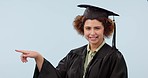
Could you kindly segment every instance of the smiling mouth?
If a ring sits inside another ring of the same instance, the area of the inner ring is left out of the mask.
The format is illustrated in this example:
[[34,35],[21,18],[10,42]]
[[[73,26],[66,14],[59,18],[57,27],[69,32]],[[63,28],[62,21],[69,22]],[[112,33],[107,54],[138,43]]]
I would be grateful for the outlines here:
[[99,37],[89,37],[90,40],[93,41],[97,39]]

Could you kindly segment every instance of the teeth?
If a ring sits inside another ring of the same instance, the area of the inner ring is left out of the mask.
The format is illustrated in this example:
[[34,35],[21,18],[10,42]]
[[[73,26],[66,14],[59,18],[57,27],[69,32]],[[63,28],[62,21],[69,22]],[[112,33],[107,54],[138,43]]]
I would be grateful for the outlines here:
[[89,39],[94,40],[96,39],[96,37],[92,37]]
[[89,37],[92,38],[98,38],[96,37]]
[[90,37],[93,38],[97,38],[95,37]]

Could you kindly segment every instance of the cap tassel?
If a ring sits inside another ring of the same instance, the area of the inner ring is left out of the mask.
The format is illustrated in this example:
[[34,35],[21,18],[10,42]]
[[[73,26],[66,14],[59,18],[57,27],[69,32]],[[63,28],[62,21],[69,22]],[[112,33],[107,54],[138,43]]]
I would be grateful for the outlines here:
[[112,47],[113,49],[117,49],[116,46],[116,26],[114,16],[113,16],[114,28],[114,32],[112,42]]

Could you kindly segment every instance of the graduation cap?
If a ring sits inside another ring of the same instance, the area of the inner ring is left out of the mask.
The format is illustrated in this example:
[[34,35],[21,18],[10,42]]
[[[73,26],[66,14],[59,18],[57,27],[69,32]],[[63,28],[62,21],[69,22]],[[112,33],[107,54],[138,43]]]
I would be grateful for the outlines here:
[[[83,15],[84,17],[89,19],[102,18],[108,18],[110,16],[114,16],[112,17],[116,16],[120,16],[119,15],[113,12],[99,7],[94,6],[90,5],[82,4],[77,6],[81,8],[86,8]],[[114,25],[114,31],[112,43],[112,46],[115,50],[116,48],[116,27],[114,18],[113,17]]]

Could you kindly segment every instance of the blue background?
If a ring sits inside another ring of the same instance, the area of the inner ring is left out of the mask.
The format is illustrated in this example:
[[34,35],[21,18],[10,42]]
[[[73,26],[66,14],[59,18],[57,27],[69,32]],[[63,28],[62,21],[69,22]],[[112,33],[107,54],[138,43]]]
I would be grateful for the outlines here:
[[[48,0],[0,0],[0,54],[1,52],[0,61],[0,78],[32,78],[35,65],[35,61],[32,59],[27,59],[30,61],[27,63],[22,63],[20,60],[20,53],[16,53],[14,49],[34,50],[39,52],[55,66],[57,66],[59,60],[63,58],[71,49],[76,48],[88,43],[83,36],[78,35],[74,29],[72,25],[73,19],[78,15],[82,15],[84,10],[77,7],[77,4],[85,3],[94,5],[99,6],[118,13],[121,17],[116,17],[117,31],[117,46],[124,56],[127,63],[128,68],[129,78],[148,78],[147,71],[148,73],[148,54],[147,49],[148,37],[147,33],[148,23],[148,0],[63,0],[52,0],[54,1]],[[111,44],[111,39],[106,39],[107,43]]]

